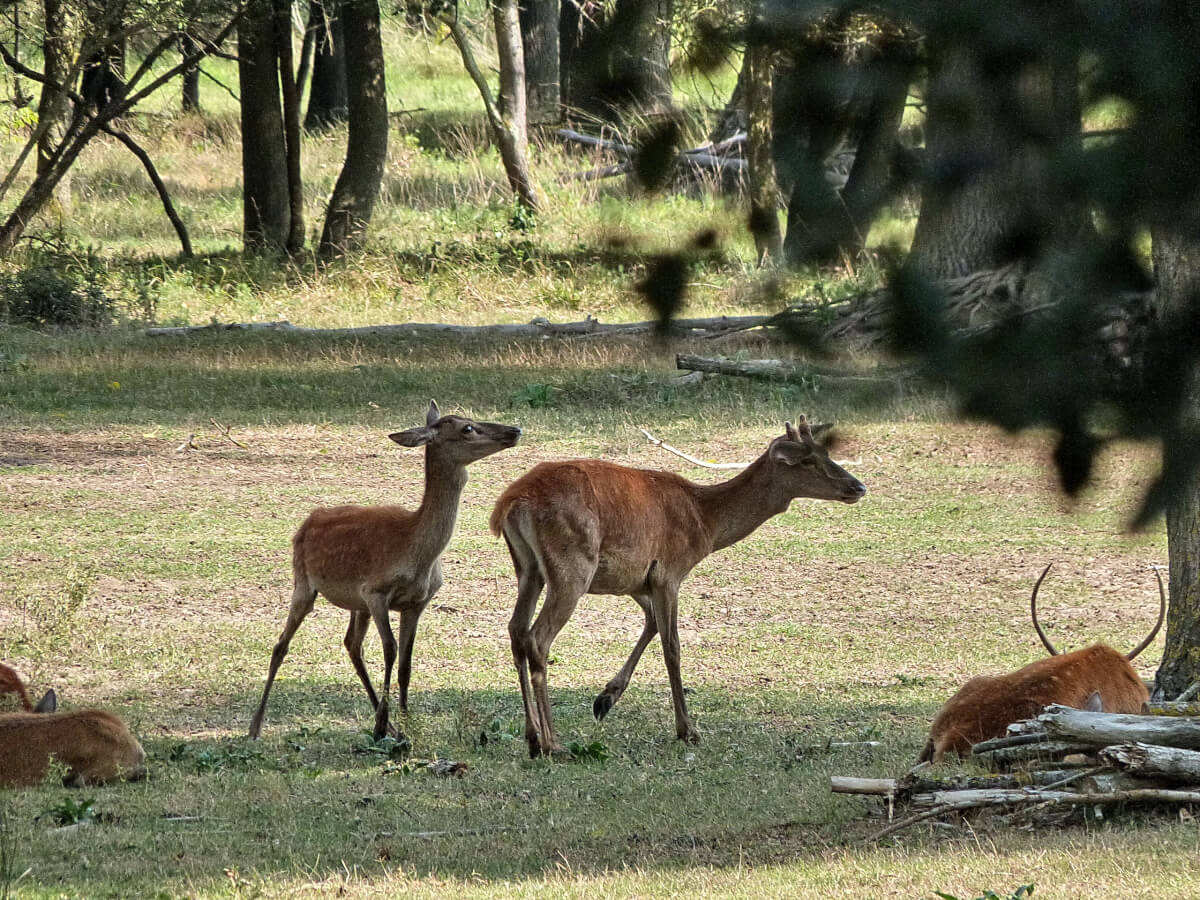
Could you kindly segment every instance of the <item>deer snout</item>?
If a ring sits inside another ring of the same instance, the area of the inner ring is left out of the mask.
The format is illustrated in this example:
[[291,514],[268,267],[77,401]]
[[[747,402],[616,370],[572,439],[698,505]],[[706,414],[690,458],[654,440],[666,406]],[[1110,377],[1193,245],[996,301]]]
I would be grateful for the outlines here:
[[849,504],[855,503],[863,497],[867,492],[866,486],[861,482],[856,479],[851,479],[851,482],[847,485],[841,498],[842,502]]
[[512,446],[517,443],[522,434],[522,428],[515,426],[509,426],[502,436],[503,442],[508,446]]

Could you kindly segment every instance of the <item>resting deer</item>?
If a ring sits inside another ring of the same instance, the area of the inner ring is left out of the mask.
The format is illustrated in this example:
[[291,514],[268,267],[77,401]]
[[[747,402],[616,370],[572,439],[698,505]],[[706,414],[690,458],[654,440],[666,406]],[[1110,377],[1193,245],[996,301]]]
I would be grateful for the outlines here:
[[[644,609],[645,626],[628,660],[592,704],[595,718],[601,721],[623,694],[642,654],[655,635],[660,634],[673,700],[677,737],[695,743],[699,736],[688,716],[681,677],[678,629],[678,590],[686,575],[705,557],[742,539],[799,497],[855,503],[867,492],[863,484],[832,461],[817,437],[827,426],[810,427],[802,416],[796,428],[786,423],[786,434],[774,439],[763,454],[732,480],[709,486],[695,484],[673,473],[630,468],[595,460],[541,463],[509,486],[497,502],[489,523],[494,534],[504,534],[518,578],[518,597],[508,629],[525,708],[526,735],[531,755],[561,751],[552,723],[546,679],[547,658],[552,643],[584,594],[629,594]],[[544,585],[547,597],[534,622],[534,611]]]
[[54,689],[49,689],[36,705],[32,704],[31,699],[25,684],[16,671],[5,664],[0,663],[0,693],[15,693],[24,711],[41,713],[54,712],[57,705],[57,699]]
[[68,787],[102,783],[120,778],[138,780],[146,776],[143,749],[124,723],[116,716],[103,710],[93,709],[56,713],[56,697],[52,689],[35,706],[31,704],[26,686],[15,672],[6,665],[0,664],[0,688],[17,694],[25,711],[0,715],[0,787],[30,786],[41,782],[49,770],[52,759],[69,768],[63,782]]
[[1163,624],[1167,602],[1160,573],[1155,570],[1160,596],[1159,618],[1148,636],[1125,656],[1111,647],[1100,643],[1061,656],[1042,630],[1037,618],[1037,592],[1052,565],[1047,565],[1034,585],[1030,603],[1033,626],[1050,655],[1007,675],[974,677],[946,702],[933,721],[931,735],[917,762],[939,762],[946,752],[968,753],[973,745],[990,738],[1003,736],[1009,724],[1033,717],[1046,705],[1057,704],[1086,710],[1130,714],[1140,714],[1149,697],[1146,686],[1130,664],[1152,642]]
[[[522,431],[516,427],[442,414],[431,401],[425,425],[388,435],[394,442],[406,447],[425,446],[425,487],[422,502],[415,512],[396,506],[343,506],[314,509],[293,537],[294,587],[288,619],[272,654],[266,685],[248,731],[251,739],[259,736],[273,680],[297,629],[312,610],[318,593],[351,615],[343,643],[376,713],[374,736],[377,741],[386,733],[391,679],[399,648],[398,684],[400,709],[407,710],[413,646],[419,617],[442,583],[440,557],[454,531],[461,494],[467,481],[466,468],[468,464],[516,444]],[[362,659],[361,646],[367,627],[373,621],[380,636],[384,655],[383,693],[377,697]],[[394,636],[388,615],[392,609],[400,613],[399,640]]]

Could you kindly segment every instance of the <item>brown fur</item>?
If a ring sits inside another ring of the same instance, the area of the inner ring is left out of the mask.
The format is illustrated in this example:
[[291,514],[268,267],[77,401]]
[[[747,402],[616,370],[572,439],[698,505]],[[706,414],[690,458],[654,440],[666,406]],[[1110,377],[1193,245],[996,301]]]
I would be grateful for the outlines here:
[[63,783],[74,786],[102,783],[121,778],[139,780],[145,776],[144,751],[127,727],[117,716],[102,710],[91,709],[71,712],[42,714],[29,712],[0,715],[0,786],[9,787],[34,785],[45,779],[52,759],[69,768]]
[[[399,506],[342,506],[314,509],[293,536],[293,594],[287,622],[274,649],[262,698],[250,724],[249,737],[258,738],[263,722],[271,686],[297,629],[313,608],[318,593],[351,616],[343,643],[376,714],[374,738],[382,738],[388,725],[388,703],[393,667],[398,660],[397,683],[401,709],[407,709],[412,657],[418,618],[442,583],[440,556],[453,533],[468,464],[516,444],[522,431],[514,426],[477,422],[457,416],[441,416],[435,403],[431,403],[424,426],[389,435],[391,439],[406,447],[425,446],[425,490],[421,505],[415,512]],[[367,628],[374,622],[385,651],[383,692],[377,696],[363,662],[361,647]],[[389,612],[400,612],[399,637],[392,633]]]
[[[626,663],[592,704],[595,717],[601,720],[622,695],[643,652],[655,635],[661,636],[674,704],[677,736],[694,741],[698,736],[687,714],[679,665],[678,588],[691,569],[709,554],[741,540],[797,497],[855,502],[866,492],[860,482],[832,461],[802,418],[798,429],[787,424],[785,435],[772,441],[765,453],[731,481],[701,486],[668,472],[628,468],[595,459],[542,463],[511,484],[500,497],[489,521],[493,532],[505,536],[518,578],[518,599],[508,628],[526,712],[526,735],[531,754],[556,752],[559,748],[553,729],[545,675],[549,648],[583,594],[629,594],[645,612],[645,627]],[[535,622],[534,611],[543,586],[547,596]]]
[[33,706],[24,682],[14,669],[0,662],[0,693],[15,693],[24,711],[33,712]]
[[[918,760],[938,763],[946,752],[967,755],[973,745],[985,740],[1005,735],[1008,725],[1037,715],[1045,706],[1056,704],[1082,709],[1129,714],[1140,714],[1149,698],[1146,686],[1131,665],[1131,660],[1154,638],[1162,624],[1165,604],[1160,576],[1160,614],[1158,622],[1147,638],[1131,654],[1125,655],[1102,643],[1069,653],[1044,658],[1008,674],[972,678],[946,702],[933,721],[930,737]],[[1031,601],[1031,611],[1035,627],[1049,651],[1057,654],[1037,623],[1036,610],[1037,589],[1049,569],[1048,565],[1035,585]]]

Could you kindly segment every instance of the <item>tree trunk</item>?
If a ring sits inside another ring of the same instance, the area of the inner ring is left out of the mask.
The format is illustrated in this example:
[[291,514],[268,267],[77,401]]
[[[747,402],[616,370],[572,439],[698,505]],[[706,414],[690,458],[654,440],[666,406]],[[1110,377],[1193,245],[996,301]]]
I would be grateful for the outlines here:
[[[1003,265],[1019,254],[1034,262],[1054,245],[1063,250],[1087,228],[1088,213],[1081,205],[1063,201],[1062,185],[1048,182],[1046,153],[1065,152],[1070,140],[1079,141],[1079,103],[1074,61],[1033,61],[1010,73],[985,72],[966,47],[950,46],[934,49],[926,125],[926,183],[908,264],[928,278],[950,278]],[[1040,246],[1030,246],[1013,238],[1036,235]]]
[[290,256],[302,251],[305,239],[301,166],[301,136],[298,89],[295,79],[292,32],[292,0],[274,0],[275,14],[275,35],[282,102],[289,197],[289,213],[290,223],[286,249]]
[[347,58],[342,19],[340,10],[341,0],[311,0],[309,24],[314,50],[311,85],[304,126],[306,130],[321,131],[346,121],[349,115],[349,95],[347,83]]
[[569,116],[573,113],[611,123],[619,123],[626,112],[632,109],[651,113],[662,112],[669,108],[672,96],[669,67],[670,33],[673,15],[673,0],[616,0],[610,15],[603,19],[604,4],[585,0],[568,0],[564,2],[561,37],[564,53],[560,75],[563,79],[564,101]]
[[782,239],[778,214],[778,187],[774,165],[771,116],[772,73],[774,52],[761,41],[752,41],[746,48],[743,66],[738,82],[743,87],[747,122],[747,155],[749,190],[749,227],[755,243],[758,266],[764,266],[768,259],[778,259],[782,248]]
[[503,112],[475,58],[469,37],[456,17],[443,19],[460,51],[464,66],[480,94],[510,184],[523,208],[536,212],[540,202],[529,172],[527,145],[527,132],[524,116],[523,64],[516,0],[493,0],[493,12],[497,38],[502,99],[506,98],[510,113]]
[[[1191,473],[1167,493],[1166,522],[1169,570],[1169,603],[1163,659],[1156,676],[1155,699],[1173,699],[1200,678],[1200,469],[1191,469],[1183,462],[1177,470]],[[1200,292],[1200,242],[1194,237],[1160,225],[1152,233],[1152,253],[1156,284],[1156,302],[1160,321],[1191,321]],[[1200,424],[1196,412],[1200,398],[1200,373],[1193,371],[1190,388],[1190,422],[1185,423],[1195,433]],[[1195,452],[1191,442],[1178,435],[1176,440],[1164,442],[1164,453],[1189,454]],[[1164,460],[1164,468],[1170,468],[1170,461]]]
[[555,124],[561,119],[559,73],[560,57],[559,36],[560,0],[519,0],[519,14],[525,69],[525,89],[527,120],[534,124]]
[[842,250],[853,256],[863,249],[867,235],[877,213],[895,194],[894,170],[900,148],[899,133],[915,58],[915,42],[902,37],[883,43],[863,67],[860,80],[866,87],[864,101],[865,109],[858,136],[854,161],[841,194],[851,228]]
[[356,49],[345,57],[349,95],[349,122],[346,158],[329,204],[319,248],[320,258],[327,259],[358,247],[363,243],[381,185],[387,153],[388,122],[385,75],[378,0],[343,0],[341,11],[344,39]]
[[[181,107],[184,112],[200,112],[199,86],[200,68],[198,63],[184,70],[182,82],[182,96]],[[180,50],[185,59],[196,52],[197,46],[193,38],[187,34],[183,34],[180,39]]]
[[278,73],[278,54],[275,43],[274,12],[270,0],[251,0],[238,27],[238,64],[241,100],[242,164],[243,168],[243,243],[248,252],[286,252],[291,234],[291,200],[288,173],[288,159]]
[[[38,106],[38,124],[44,127],[37,145],[37,174],[44,175],[52,165],[54,153],[64,139],[70,117],[70,109],[65,85],[72,66],[71,29],[69,5],[61,0],[44,0],[43,58],[46,81],[42,84]],[[64,220],[71,213],[71,188],[69,174],[64,174],[58,181],[51,198],[51,212]]]

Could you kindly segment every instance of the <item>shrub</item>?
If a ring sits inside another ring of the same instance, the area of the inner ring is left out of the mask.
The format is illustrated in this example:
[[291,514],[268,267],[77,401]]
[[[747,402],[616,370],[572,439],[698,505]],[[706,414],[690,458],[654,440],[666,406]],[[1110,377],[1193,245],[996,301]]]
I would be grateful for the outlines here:
[[61,272],[45,267],[32,267],[0,279],[0,320],[42,328],[49,327],[70,328],[110,325],[114,317],[114,303],[95,283],[80,281]]

